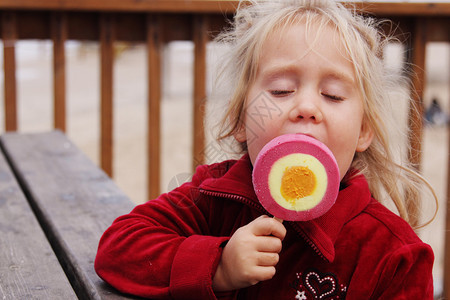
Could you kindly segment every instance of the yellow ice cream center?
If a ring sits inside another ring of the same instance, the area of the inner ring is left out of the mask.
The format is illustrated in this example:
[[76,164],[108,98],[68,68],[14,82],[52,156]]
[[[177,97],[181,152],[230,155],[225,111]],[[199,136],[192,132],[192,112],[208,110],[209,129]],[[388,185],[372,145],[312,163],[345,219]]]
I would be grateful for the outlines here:
[[311,209],[319,203],[326,191],[327,187],[327,176],[326,171],[321,162],[311,155],[299,153],[294,153],[282,157],[273,164],[268,177],[269,183],[269,187],[271,195],[278,204],[284,208],[299,211]]
[[288,167],[284,172],[282,177],[281,188],[281,195],[289,202],[294,204],[297,199],[303,198],[312,194],[316,186],[316,178],[314,174],[308,167],[300,166],[296,166],[292,167]]

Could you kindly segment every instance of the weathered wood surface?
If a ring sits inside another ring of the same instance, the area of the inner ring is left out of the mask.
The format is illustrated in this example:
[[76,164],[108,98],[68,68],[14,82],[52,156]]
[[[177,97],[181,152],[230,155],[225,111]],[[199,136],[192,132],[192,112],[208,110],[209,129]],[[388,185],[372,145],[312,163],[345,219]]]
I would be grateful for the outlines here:
[[[76,1],[70,0],[2,0],[0,3],[0,8],[11,9],[24,9],[31,10],[35,9],[48,10],[63,10],[86,11],[94,10],[111,11],[121,11],[134,12],[143,11],[181,13],[179,12],[196,13],[233,13],[238,6],[240,1],[236,0],[142,0],[80,0]],[[424,1],[421,3],[384,2],[350,1],[346,5],[367,11],[377,14],[398,15],[415,15],[419,16],[428,15],[450,15],[450,7],[447,3],[428,1]]]
[[77,299],[77,298],[46,237],[42,230],[4,157],[0,154],[0,299]]
[[[59,131],[53,131],[48,133],[36,134],[21,134],[9,133],[0,137],[1,144],[19,181],[33,208],[70,281],[80,299],[121,299],[125,297],[104,283],[96,274],[94,270],[94,261],[99,239],[105,230],[115,218],[130,211],[135,206],[120,190],[107,175],[96,166]],[[68,299],[62,297],[58,299]]]

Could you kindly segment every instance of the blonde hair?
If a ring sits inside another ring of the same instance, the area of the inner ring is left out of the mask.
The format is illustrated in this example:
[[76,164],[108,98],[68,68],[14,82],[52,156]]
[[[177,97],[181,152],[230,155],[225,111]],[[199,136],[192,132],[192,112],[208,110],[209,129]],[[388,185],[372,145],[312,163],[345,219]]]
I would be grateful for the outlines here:
[[[279,0],[277,1],[246,1],[240,3],[231,28],[218,36],[217,40],[231,45],[229,52],[224,61],[221,76],[230,86],[229,105],[221,124],[221,130],[218,137],[219,141],[232,136],[238,132],[243,122],[248,88],[254,81],[259,65],[259,59],[265,39],[278,28],[303,20],[307,27],[313,22],[318,22],[322,25],[330,25],[334,27],[345,47],[346,53],[354,65],[357,82],[362,96],[364,108],[364,124],[373,130],[374,138],[369,148],[365,152],[356,153],[351,168],[366,176],[372,195],[379,200],[388,195],[395,205],[400,216],[414,227],[418,227],[421,193],[423,185],[429,188],[437,204],[437,199],[431,186],[407,163],[399,164],[395,162],[387,128],[395,128],[393,116],[389,121],[389,107],[391,100],[388,91],[392,89],[394,84],[399,84],[386,71],[382,61],[383,48],[390,38],[383,35],[379,29],[380,25],[375,19],[362,16],[333,0]],[[246,150],[246,143],[240,144],[242,152]]]

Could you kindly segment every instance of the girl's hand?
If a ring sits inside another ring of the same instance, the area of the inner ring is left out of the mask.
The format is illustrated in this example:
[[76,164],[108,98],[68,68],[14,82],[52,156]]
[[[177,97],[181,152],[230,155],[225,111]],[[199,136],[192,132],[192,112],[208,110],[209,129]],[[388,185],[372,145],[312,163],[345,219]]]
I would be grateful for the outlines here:
[[282,248],[282,241],[287,233],[283,223],[264,215],[259,217],[250,223],[240,228],[233,234],[223,250],[222,256],[213,279],[213,289],[216,291],[227,291],[244,288],[255,284],[261,281],[268,280],[274,276],[276,271],[275,267],[279,260],[279,253]]

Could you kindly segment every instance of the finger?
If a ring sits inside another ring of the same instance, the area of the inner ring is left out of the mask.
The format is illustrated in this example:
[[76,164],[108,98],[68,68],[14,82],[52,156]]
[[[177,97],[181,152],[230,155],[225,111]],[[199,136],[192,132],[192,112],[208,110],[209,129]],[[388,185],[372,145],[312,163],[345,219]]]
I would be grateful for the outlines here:
[[271,253],[261,252],[259,256],[258,257],[257,262],[258,266],[265,266],[267,267],[272,266],[276,266],[279,260],[279,255],[276,253]]
[[279,239],[283,240],[286,234],[286,229],[283,224],[274,219],[267,216],[261,216],[253,221],[251,224],[252,224],[252,229],[254,234],[260,236],[267,236],[272,235],[279,238]]
[[276,268],[273,266],[259,266],[255,267],[255,274],[256,274],[254,278],[259,282],[262,281],[269,280],[273,278],[276,272]]
[[260,252],[267,252],[278,253],[281,251],[282,247],[282,241],[278,237],[270,236],[259,236],[256,243],[256,250]]

